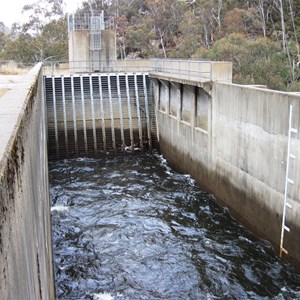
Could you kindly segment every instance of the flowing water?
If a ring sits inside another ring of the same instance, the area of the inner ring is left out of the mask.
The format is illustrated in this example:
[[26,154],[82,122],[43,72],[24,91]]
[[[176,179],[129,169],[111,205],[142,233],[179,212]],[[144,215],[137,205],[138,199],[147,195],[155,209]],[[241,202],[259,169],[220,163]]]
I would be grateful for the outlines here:
[[53,238],[57,299],[103,299],[107,300],[176,299],[300,299],[300,274],[296,273],[289,265],[283,264],[275,254],[270,244],[255,237],[230,217],[227,210],[219,207],[212,196],[202,191],[188,175],[178,174],[169,167],[161,156],[149,156],[108,159],[73,159],[50,163],[50,184],[52,208]]

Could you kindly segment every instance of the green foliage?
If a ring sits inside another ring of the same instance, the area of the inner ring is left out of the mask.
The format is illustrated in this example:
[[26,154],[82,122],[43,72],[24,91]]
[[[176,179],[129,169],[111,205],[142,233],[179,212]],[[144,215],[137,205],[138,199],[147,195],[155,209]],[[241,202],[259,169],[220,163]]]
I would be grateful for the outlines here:
[[178,46],[176,50],[176,56],[179,57],[185,58],[189,58],[194,54],[197,49],[202,43],[202,39],[203,31],[199,24],[198,20],[193,17],[193,13],[191,11],[187,11],[183,16],[182,21],[179,26],[179,29],[180,35],[178,39]]
[[155,32],[152,30],[153,26],[153,21],[149,18],[144,18],[142,23],[133,26],[129,26],[127,32],[125,36],[127,47],[127,52],[138,52],[138,57],[145,58],[154,56],[157,52],[152,42],[155,38]]
[[67,28],[67,23],[66,18],[60,18],[62,19],[52,21],[44,26],[42,33],[38,38],[39,42],[43,47],[43,55],[40,59],[46,59],[47,57],[54,56],[57,60],[61,60],[67,58],[68,54],[68,46],[67,42],[68,40],[68,36],[66,28]]
[[5,46],[7,42],[7,38],[3,32],[0,32],[0,54],[1,52]]
[[[300,71],[295,67],[300,58],[300,48],[298,42],[300,38],[300,0],[282,0],[284,7],[281,11],[280,0],[255,0],[251,1],[241,0],[103,0],[85,0],[82,7],[89,11],[91,7],[96,13],[104,9],[106,17],[114,18],[116,23],[118,57],[122,59],[138,57],[146,58],[153,57],[203,58],[215,60],[233,61],[234,81],[238,83],[266,85],[271,88],[285,90],[299,90]],[[0,35],[0,59],[13,59],[26,63],[33,63],[51,56],[61,59],[67,57],[67,26],[62,9],[63,0],[41,0],[24,7],[24,11],[30,16],[25,24],[15,24],[9,36]]]
[[21,33],[14,37],[10,38],[8,42],[5,45],[0,55],[0,59],[6,59],[13,60],[27,64],[32,64],[45,59],[51,56],[55,56],[57,60],[61,59],[66,58],[68,53],[67,36],[67,26],[65,17],[60,19],[52,21],[44,26],[41,33],[38,35],[32,35],[28,33]]
[[262,38],[255,40],[248,40],[245,35],[234,33],[218,41],[217,41],[211,49],[199,49],[194,56],[214,60],[225,61],[229,61],[233,62],[233,75],[235,83],[256,85],[257,84],[266,86],[273,89],[286,90],[288,89],[288,84],[292,79],[288,59],[277,44],[269,39]]
[[36,62],[36,58],[37,52],[34,46],[34,39],[31,35],[27,34],[21,34],[18,38],[13,40],[6,44],[5,48],[4,49],[1,53],[0,58],[6,60],[14,60],[18,62],[21,62],[25,64],[29,64],[35,62]]

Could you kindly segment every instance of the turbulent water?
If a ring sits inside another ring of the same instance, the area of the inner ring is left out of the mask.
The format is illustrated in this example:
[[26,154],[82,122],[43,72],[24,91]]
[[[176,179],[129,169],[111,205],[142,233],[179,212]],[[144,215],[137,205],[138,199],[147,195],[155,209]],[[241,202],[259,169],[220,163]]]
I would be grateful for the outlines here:
[[212,196],[202,191],[189,176],[179,174],[172,170],[160,156],[155,156],[117,158],[112,160],[80,159],[59,161],[50,163],[50,182],[52,209],[53,239],[57,299],[103,299],[107,300],[174,299],[300,299],[300,276],[288,265],[282,263],[267,242],[256,238],[230,217],[227,211],[217,206]]

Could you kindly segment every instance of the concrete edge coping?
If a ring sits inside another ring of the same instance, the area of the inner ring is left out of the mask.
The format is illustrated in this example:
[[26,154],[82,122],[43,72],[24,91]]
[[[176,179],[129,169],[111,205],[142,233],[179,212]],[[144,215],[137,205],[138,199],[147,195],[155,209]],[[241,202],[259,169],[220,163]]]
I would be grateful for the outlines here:
[[149,72],[149,77],[153,78],[164,79],[170,81],[174,81],[179,82],[184,81],[184,83],[186,82],[190,82],[190,85],[194,85],[207,83],[211,83],[211,80],[212,79],[203,77],[203,78],[199,76],[185,75],[180,74],[179,76],[173,75],[175,74],[164,72],[158,72],[153,71]]
[[170,73],[158,72],[150,72],[148,77],[159,80],[164,80],[166,81],[179,83],[188,85],[193,86],[201,87],[202,88],[209,94],[211,93],[212,85],[212,80],[207,78],[196,77],[183,75],[177,76]]
[[27,74],[20,76],[20,81],[17,82],[15,87],[14,87],[1,97],[0,102],[0,126],[1,130],[0,137],[0,179],[2,178],[4,169],[6,165],[8,159],[19,129],[28,103],[32,96],[34,92],[34,86],[40,73],[42,69],[42,63],[40,62],[35,65]]
[[214,83],[219,84],[230,86],[233,86],[250,89],[267,93],[282,94],[280,95],[290,96],[294,96],[297,98],[299,98],[300,96],[300,92],[293,92],[283,91],[271,89],[264,85],[250,85],[244,84],[234,83],[219,81],[214,81]]

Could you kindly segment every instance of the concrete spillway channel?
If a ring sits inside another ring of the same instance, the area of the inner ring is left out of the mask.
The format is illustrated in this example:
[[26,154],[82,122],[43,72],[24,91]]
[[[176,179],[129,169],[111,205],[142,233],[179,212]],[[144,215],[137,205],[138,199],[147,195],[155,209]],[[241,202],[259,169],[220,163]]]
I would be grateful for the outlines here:
[[152,148],[156,140],[155,111],[151,93],[149,77],[144,73],[138,73],[124,74],[89,74],[54,76],[48,76],[44,77],[46,102],[47,104],[48,124],[49,158],[68,158],[80,155],[97,157],[103,155],[114,155],[128,152],[132,153],[137,149],[142,152]]
[[[299,221],[300,208],[299,137],[300,130],[299,115],[299,95],[237,85],[225,80],[221,74],[232,74],[222,64],[206,62],[212,70],[189,79],[171,70],[164,75],[165,69],[153,68],[156,72],[149,73],[150,81],[147,73],[104,73],[43,76],[41,63],[37,65],[29,74],[21,78],[16,89],[6,92],[0,103],[0,299],[54,299],[48,168],[48,161],[82,156],[89,157],[111,156],[143,152],[155,148],[158,141],[156,125],[159,130],[160,151],[171,165],[183,173],[191,175],[201,187],[213,193],[223,206],[227,206],[236,218],[278,248],[280,239],[281,228],[286,231],[283,245],[289,254],[284,257],[300,266]],[[198,70],[204,62],[197,62]],[[283,219],[283,207],[287,209]],[[288,182],[290,188],[284,189]],[[293,115],[289,114],[293,106]],[[289,170],[286,161],[290,162]]]

